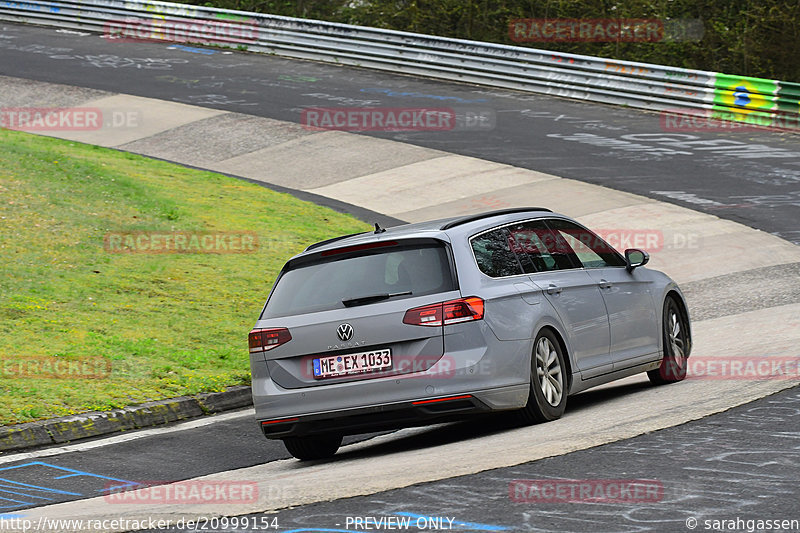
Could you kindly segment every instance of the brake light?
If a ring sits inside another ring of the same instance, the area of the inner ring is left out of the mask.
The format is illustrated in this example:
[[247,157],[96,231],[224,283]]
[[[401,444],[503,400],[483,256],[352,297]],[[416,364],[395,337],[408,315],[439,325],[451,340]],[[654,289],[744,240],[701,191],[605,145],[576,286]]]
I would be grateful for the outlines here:
[[275,328],[271,329],[255,329],[250,332],[249,337],[249,349],[250,353],[270,350],[288,342],[292,339],[291,335],[288,329],[284,328]]
[[484,301],[477,297],[470,297],[409,309],[405,314],[403,322],[410,325],[429,326],[439,326],[484,319]]
[[397,241],[381,241],[365,244],[346,247],[321,252],[321,256],[324,257],[366,250],[383,247],[388,247],[398,245]]
[[475,320],[479,320],[483,319],[484,311],[484,302],[481,298],[475,297],[468,298],[450,301],[443,304],[444,320],[445,325]]

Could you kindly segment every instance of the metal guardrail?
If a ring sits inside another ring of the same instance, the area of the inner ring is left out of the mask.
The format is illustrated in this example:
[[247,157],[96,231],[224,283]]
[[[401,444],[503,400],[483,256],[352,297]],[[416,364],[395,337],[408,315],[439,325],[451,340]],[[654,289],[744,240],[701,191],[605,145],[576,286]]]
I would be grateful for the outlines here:
[[388,30],[167,2],[138,0],[88,0],[82,1],[0,0],[0,20],[104,33],[107,37],[205,44],[234,47],[287,57],[336,63],[495,87],[512,89],[652,110],[697,115],[780,127],[787,122],[796,130],[800,116],[800,84],[696,70],[562,53],[523,47],[486,43]]

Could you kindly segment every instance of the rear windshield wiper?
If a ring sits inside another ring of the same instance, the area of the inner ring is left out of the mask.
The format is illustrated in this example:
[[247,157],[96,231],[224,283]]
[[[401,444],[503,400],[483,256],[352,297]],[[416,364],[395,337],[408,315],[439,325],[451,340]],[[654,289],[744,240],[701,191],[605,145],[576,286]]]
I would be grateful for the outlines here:
[[411,295],[412,291],[404,291],[406,292],[390,293],[384,293],[353,298],[341,300],[345,307],[351,307],[389,299],[393,297]]

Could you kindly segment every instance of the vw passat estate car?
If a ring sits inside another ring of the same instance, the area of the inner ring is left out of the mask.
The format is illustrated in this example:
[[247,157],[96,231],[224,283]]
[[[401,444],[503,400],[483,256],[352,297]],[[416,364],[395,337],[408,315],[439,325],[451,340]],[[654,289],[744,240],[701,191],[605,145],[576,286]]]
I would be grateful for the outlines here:
[[591,387],[645,371],[656,385],[684,379],[691,345],[688,308],[678,285],[662,272],[643,268],[650,256],[640,249],[627,249],[622,255],[598,236],[572,219],[540,208],[520,208],[382,229],[316,243],[288,261],[279,274],[261,314],[248,338],[256,418],[266,438],[282,439],[292,456],[305,460],[332,456],[339,448],[343,435],[439,422],[476,413],[516,410],[522,423],[554,420],[564,413],[568,397]]

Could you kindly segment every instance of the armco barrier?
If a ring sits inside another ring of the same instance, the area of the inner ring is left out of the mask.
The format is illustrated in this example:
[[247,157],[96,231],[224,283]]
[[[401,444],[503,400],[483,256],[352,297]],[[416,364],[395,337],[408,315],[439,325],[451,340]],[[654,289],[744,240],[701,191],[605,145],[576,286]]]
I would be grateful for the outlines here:
[[800,108],[800,84],[635,62],[621,61],[521,47],[471,41],[380,29],[159,1],[125,0],[49,1],[32,0],[18,1],[0,0],[0,20],[100,32],[112,37],[201,43],[235,47],[293,58],[315,60],[436,78],[660,111],[683,112],[730,120],[770,124],[780,114],[796,124]]

